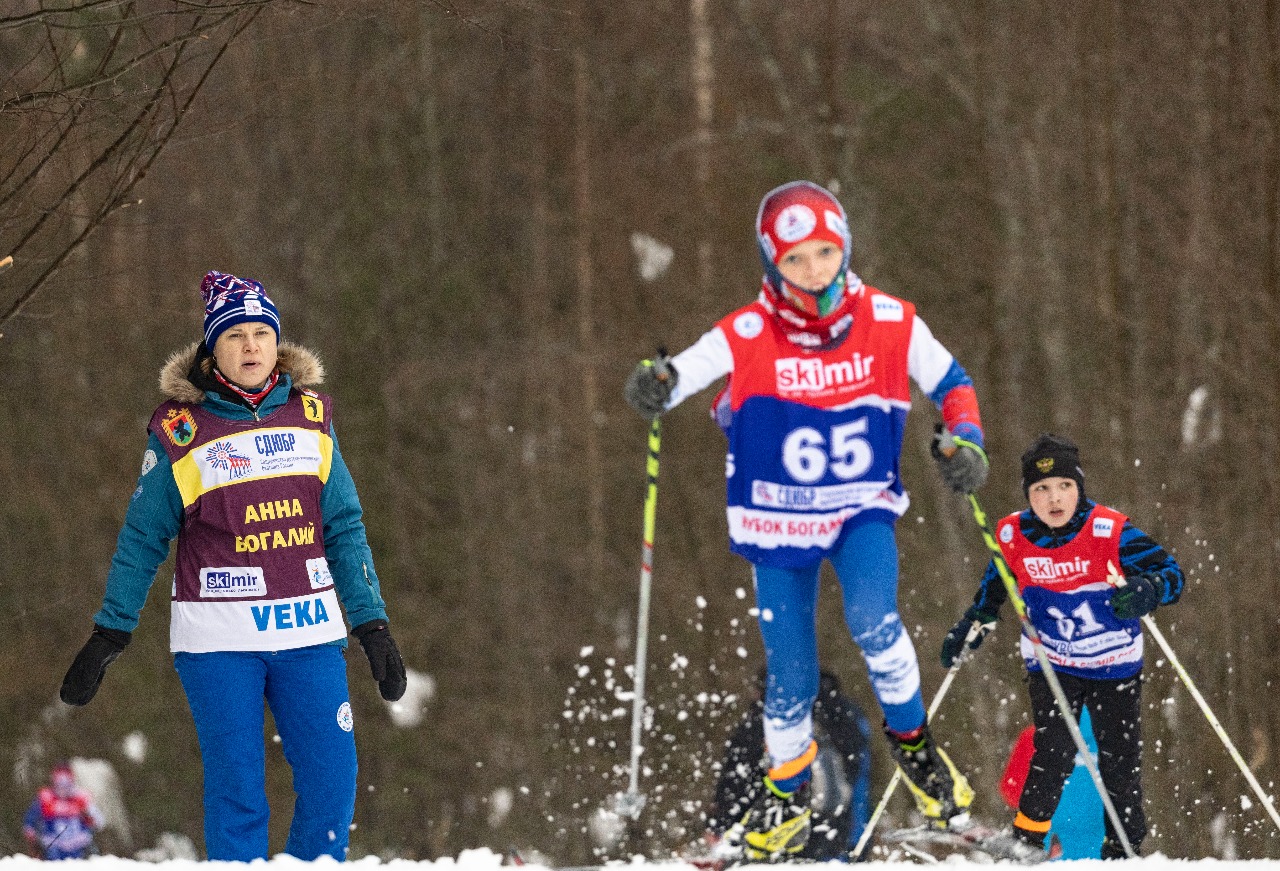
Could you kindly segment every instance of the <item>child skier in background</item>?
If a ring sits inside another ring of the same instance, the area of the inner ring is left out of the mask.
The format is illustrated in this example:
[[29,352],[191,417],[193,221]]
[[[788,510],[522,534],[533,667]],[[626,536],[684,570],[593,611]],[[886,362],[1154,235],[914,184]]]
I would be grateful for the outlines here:
[[89,793],[77,785],[70,764],[60,763],[51,770],[49,784],[41,788],[24,816],[23,831],[31,855],[45,860],[79,859],[86,858],[94,853],[94,833],[103,827],[104,817]]
[[842,585],[846,622],[867,663],[894,759],[903,771],[921,811],[940,825],[963,818],[974,796],[968,782],[936,744],[927,727],[916,652],[897,612],[898,556],[894,525],[909,505],[899,466],[906,417],[910,406],[909,376],[940,409],[956,450],[935,454],[945,482],[961,493],[983,484],[988,467],[976,396],[970,378],[919,317],[912,304],[869,287],[850,269],[851,241],[844,210],[830,192],[810,182],[796,180],[765,195],[755,225],[765,275],[758,299],[728,315],[681,354],[640,362],[627,381],[623,395],[646,419],[653,419],[726,375],[730,380],[716,403],[716,417],[728,434],[727,495],[731,549],[751,562],[768,675],[764,707],[765,741],[771,764],[759,802],[748,813],[746,841],[753,852],[777,856],[801,851],[810,833],[809,784],[815,751],[811,710],[820,685],[815,625],[820,562],[830,559]]
[[[1171,556],[1120,512],[1087,499],[1077,446],[1068,439],[1045,433],[1021,456],[1022,486],[1030,508],[1003,518],[995,528],[1003,558],[1013,573],[1032,622],[1077,719],[1088,707],[1098,748],[1098,768],[1132,847],[1136,852],[1147,832],[1141,784],[1141,673],[1143,662],[1142,616],[1178,600],[1184,584],[1183,572]],[[1044,840],[1078,752],[1025,633],[1021,639],[1035,726],[1034,753],[1012,830],[1015,848],[1028,860],[1044,857]],[[972,624],[983,628],[969,646],[975,649],[994,625],[1007,593],[992,559],[971,606],[942,643],[941,661],[948,668],[960,654]],[[1109,818],[1100,854],[1103,859],[1126,858]],[[1110,572],[1113,565],[1124,575],[1122,586]]]

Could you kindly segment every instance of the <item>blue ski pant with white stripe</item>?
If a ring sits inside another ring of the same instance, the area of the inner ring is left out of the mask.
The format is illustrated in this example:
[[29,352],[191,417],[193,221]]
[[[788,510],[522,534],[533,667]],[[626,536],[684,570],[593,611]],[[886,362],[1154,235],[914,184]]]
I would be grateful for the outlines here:
[[175,653],[175,665],[192,711],[202,756],[204,779],[204,829],[208,859],[246,861],[268,858],[268,808],[265,783],[264,702],[270,707],[286,760],[291,767],[296,801],[285,853],[308,861],[325,855],[344,861],[355,807],[357,760],[343,649],[336,645],[320,645],[275,652]]
[[[869,518],[851,522],[828,557],[841,583],[845,621],[868,666],[871,683],[889,729],[906,734],[926,721],[916,652],[897,611],[898,555],[893,521]],[[812,708],[819,686],[816,616],[821,562],[798,569],[753,565],[754,585],[768,673],[764,702],[766,744],[775,767],[802,756],[812,738]]]

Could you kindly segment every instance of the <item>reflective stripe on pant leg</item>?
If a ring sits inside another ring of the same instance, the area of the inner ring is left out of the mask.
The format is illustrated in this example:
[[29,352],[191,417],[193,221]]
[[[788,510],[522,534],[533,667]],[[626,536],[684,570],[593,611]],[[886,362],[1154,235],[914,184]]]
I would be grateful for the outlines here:
[[764,724],[765,740],[773,768],[798,758],[808,750],[813,739],[812,706],[817,695],[819,682],[815,618],[818,587],[818,565],[799,569],[752,566],[759,622],[764,645],[768,675],[764,699]]
[[205,653],[175,653],[175,664],[194,718],[203,764],[204,830],[207,856],[211,860],[248,861],[268,858],[268,807],[265,788],[264,711],[263,695],[266,669],[258,653],[223,652]]
[[870,681],[889,728],[902,733],[910,732],[925,722],[925,711],[920,685],[920,675],[916,651],[902,624],[897,608],[898,578],[898,554],[893,523],[889,520],[870,518],[847,527],[831,558],[841,584],[846,623],[868,666]]
[[326,855],[342,861],[346,856],[355,803],[357,766],[354,728],[342,649],[335,645],[321,645],[271,654],[265,694],[281,738],[283,752],[291,767],[296,801],[285,853],[308,861]]

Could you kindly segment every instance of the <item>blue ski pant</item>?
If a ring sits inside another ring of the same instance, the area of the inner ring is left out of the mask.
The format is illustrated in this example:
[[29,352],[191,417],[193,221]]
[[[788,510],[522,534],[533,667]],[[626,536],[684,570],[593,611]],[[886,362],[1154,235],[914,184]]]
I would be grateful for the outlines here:
[[268,808],[265,783],[264,701],[270,708],[292,776],[296,800],[285,853],[308,861],[325,855],[344,861],[355,807],[357,760],[343,649],[336,645],[320,645],[276,652],[176,653],[174,661],[194,718],[203,763],[204,783],[204,833],[209,860],[249,861],[268,858]]
[[[893,521],[869,518],[848,526],[828,557],[841,583],[845,621],[868,666],[871,683],[889,729],[906,733],[922,725],[926,721],[916,652],[897,611],[898,555]],[[819,686],[816,616],[821,562],[798,569],[754,565],[753,576],[768,675],[764,701],[766,744],[774,767],[802,757],[812,740],[812,708]]]

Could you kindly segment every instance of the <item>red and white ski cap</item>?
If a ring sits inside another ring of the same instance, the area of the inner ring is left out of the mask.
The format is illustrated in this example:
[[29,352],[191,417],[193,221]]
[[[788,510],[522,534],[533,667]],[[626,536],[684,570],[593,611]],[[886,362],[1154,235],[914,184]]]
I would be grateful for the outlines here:
[[845,212],[835,196],[824,188],[814,183],[802,180],[790,182],[774,189],[765,195],[760,204],[756,222],[756,231],[762,251],[776,265],[794,246],[811,239],[819,239],[831,242],[848,254],[851,242]]

